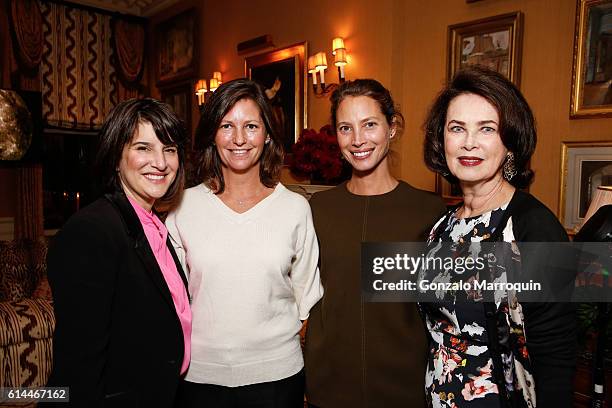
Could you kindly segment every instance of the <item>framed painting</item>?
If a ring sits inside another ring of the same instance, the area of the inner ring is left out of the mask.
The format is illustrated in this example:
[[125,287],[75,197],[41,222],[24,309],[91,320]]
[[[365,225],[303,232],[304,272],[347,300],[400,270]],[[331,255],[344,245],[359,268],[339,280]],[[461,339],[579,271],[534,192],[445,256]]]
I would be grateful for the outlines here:
[[196,38],[197,31],[196,18],[197,14],[195,8],[192,8],[158,24],[155,28],[155,37],[158,62],[157,60],[156,74],[158,86],[179,80],[193,77],[197,71],[198,51],[198,42]]
[[[522,44],[523,14],[519,12],[505,14],[472,21],[448,26],[448,57],[447,74],[449,81],[459,69],[472,65],[481,65],[500,73],[518,86],[520,82],[520,73]],[[437,173],[436,178],[436,190],[442,197],[447,205],[453,205],[461,201],[460,191],[459,187],[450,184]]]
[[523,16],[521,12],[510,13],[449,26],[448,33],[448,78],[452,77],[457,70],[470,65],[481,65],[494,70],[504,75],[516,85],[520,84],[520,70],[521,60]]
[[612,0],[578,0],[577,5],[573,64],[572,87],[570,102],[570,118],[582,118],[612,116]]
[[559,211],[559,217],[568,231],[574,231],[581,226],[586,212],[598,186],[607,185],[612,185],[612,141],[599,141],[595,142],[564,142],[562,146],[562,156]]
[[291,154],[293,144],[297,141],[302,130],[307,127],[307,97],[305,84],[307,80],[306,76],[305,57],[307,53],[307,42],[302,42],[288,47],[259,54],[245,58],[245,76],[262,84],[273,107],[273,112],[283,137],[283,145],[286,154]]

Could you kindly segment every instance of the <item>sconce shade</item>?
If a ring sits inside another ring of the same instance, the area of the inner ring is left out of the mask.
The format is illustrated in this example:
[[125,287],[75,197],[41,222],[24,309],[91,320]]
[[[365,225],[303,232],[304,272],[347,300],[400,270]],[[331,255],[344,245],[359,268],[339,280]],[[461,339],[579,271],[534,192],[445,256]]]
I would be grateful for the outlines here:
[[332,54],[335,55],[336,55],[337,50],[345,48],[343,38],[341,37],[337,37],[332,40]]
[[207,92],[207,84],[205,79],[199,79],[195,87],[195,91],[196,95],[199,95]]
[[327,69],[327,65],[326,54],[323,52],[318,52],[315,56],[315,65],[317,70],[322,70]]
[[316,71],[316,56],[314,55],[308,57],[308,73],[312,73]]
[[213,72],[213,78],[217,80],[220,85],[222,82],[222,76],[221,72],[217,71]]
[[337,49],[335,55],[335,60],[334,64],[337,66],[342,66],[347,64],[346,51],[343,47],[342,49]]
[[198,101],[198,105],[201,106],[205,101],[205,95],[207,91],[207,83],[205,79],[200,79],[196,84],[195,89],[195,93],[197,97]]
[[213,92],[219,87],[219,83],[218,79],[215,78],[211,78],[209,83],[210,87],[210,91]]

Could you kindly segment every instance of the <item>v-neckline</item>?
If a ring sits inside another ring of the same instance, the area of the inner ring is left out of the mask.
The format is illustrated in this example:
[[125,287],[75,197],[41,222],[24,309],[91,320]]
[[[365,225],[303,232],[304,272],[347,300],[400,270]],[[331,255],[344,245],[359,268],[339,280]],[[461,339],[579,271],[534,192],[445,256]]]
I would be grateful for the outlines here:
[[249,219],[254,216],[271,201],[278,195],[281,189],[286,188],[279,182],[271,193],[247,210],[241,213],[234,210],[227,205],[219,196],[210,191],[213,196],[213,200],[223,213],[231,218],[240,220]]

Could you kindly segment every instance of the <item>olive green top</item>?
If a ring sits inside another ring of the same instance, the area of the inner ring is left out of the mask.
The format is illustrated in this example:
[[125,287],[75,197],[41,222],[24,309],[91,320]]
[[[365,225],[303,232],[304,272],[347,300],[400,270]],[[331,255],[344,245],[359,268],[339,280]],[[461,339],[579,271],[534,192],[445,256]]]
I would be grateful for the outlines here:
[[414,303],[363,303],[361,294],[360,261],[361,242],[424,241],[433,224],[445,211],[442,200],[435,194],[418,190],[401,181],[394,190],[381,195],[361,196],[350,193],[344,183],[330,190],[315,194],[310,201],[314,223],[320,246],[320,271],[325,295],[311,311],[306,336],[305,359],[307,398],[310,403],[322,408],[365,407],[425,407],[424,386],[427,341],[424,327]]

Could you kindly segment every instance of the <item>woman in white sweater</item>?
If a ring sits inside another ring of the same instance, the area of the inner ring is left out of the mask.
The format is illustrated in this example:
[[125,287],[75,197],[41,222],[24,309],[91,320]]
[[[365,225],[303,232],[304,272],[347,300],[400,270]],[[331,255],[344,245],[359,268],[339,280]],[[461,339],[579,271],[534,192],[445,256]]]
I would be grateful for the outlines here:
[[323,296],[317,267],[318,247],[309,205],[303,197],[290,191],[278,182],[283,158],[282,143],[263,89],[251,80],[239,79],[221,85],[206,104],[196,133],[203,153],[199,171],[203,183],[186,191],[179,207],[168,216],[166,223],[173,242],[189,276],[193,322],[191,363],[179,393],[179,407],[303,407],[303,362],[298,333],[311,308]]

